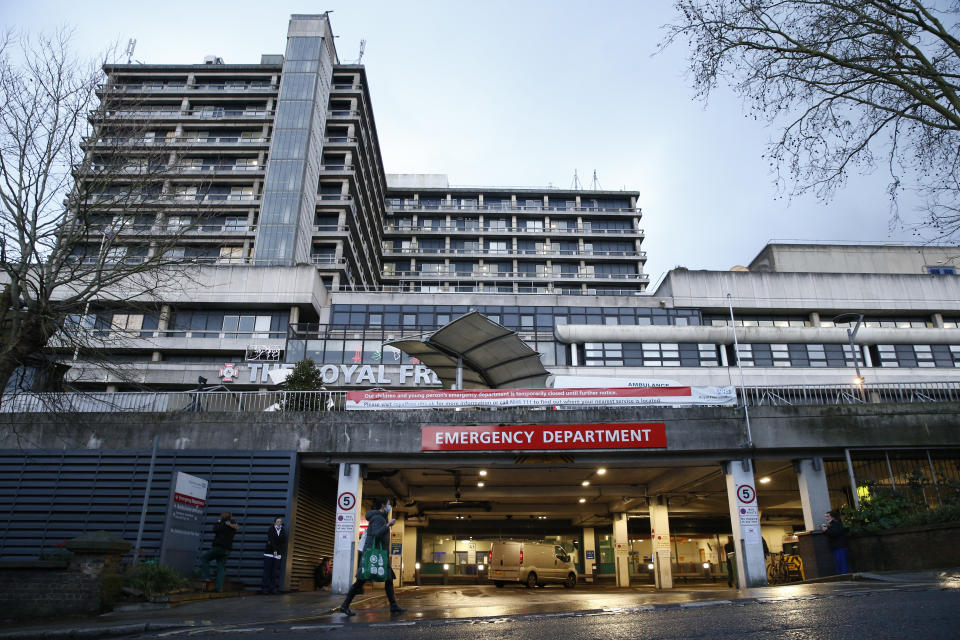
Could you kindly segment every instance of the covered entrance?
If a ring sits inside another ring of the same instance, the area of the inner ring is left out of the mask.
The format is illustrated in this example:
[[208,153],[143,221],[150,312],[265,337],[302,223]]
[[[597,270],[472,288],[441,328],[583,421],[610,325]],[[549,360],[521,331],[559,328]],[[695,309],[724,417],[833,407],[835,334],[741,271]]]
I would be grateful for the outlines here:
[[[481,454],[432,454],[332,464],[328,459],[302,457],[303,468],[337,475],[339,497],[348,494],[359,506],[337,511],[338,542],[334,564],[354,568],[357,538],[365,525],[364,514],[373,496],[391,496],[397,521],[391,535],[391,559],[399,583],[427,585],[486,584],[499,581],[489,565],[489,551],[495,542],[522,541],[561,547],[574,560],[580,585],[633,586],[727,585],[730,566],[728,541],[732,536],[734,552],[756,552],[763,581],[771,555],[795,550],[796,532],[812,529],[805,520],[803,478],[796,460],[768,457],[752,461],[749,473],[757,492],[747,518],[731,519],[731,486],[744,485],[742,462],[703,458],[670,459],[660,454],[578,452],[520,455],[488,451]],[[356,534],[351,534],[349,517],[344,520],[345,511],[354,511]],[[841,488],[845,478],[838,476],[832,484]],[[753,534],[752,548],[744,545]],[[352,570],[342,581],[352,580]]]

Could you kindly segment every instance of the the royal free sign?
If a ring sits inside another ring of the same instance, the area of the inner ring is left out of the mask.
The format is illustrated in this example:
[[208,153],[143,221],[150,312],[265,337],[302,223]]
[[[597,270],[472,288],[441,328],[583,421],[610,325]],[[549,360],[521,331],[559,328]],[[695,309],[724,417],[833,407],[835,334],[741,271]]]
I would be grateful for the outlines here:
[[662,448],[667,447],[665,423],[631,423],[623,424],[522,425],[470,426],[422,426],[422,451],[435,451],[542,450],[625,449]]

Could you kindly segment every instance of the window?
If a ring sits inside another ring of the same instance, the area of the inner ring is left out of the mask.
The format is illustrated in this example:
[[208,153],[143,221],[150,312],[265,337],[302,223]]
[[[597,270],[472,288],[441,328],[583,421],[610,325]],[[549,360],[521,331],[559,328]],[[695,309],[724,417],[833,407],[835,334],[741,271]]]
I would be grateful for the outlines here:
[[264,339],[270,337],[271,323],[272,317],[268,315],[223,315],[222,328],[225,338],[251,338]]
[[219,250],[219,257],[218,262],[223,263],[243,263],[243,247],[221,247]]
[[143,314],[114,314],[111,321],[109,337],[139,337],[144,318]]
[[956,275],[956,268],[952,266],[928,266],[927,269],[928,274],[935,275]]

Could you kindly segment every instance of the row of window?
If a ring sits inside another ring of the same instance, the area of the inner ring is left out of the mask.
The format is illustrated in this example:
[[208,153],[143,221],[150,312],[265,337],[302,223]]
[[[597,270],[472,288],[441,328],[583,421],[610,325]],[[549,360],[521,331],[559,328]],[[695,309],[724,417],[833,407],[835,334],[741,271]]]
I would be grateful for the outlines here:
[[485,217],[482,222],[479,218],[419,218],[415,223],[412,218],[393,218],[387,217],[387,229],[406,231],[449,231],[468,232],[472,231],[542,233],[546,231],[562,231],[583,230],[587,231],[620,230],[633,230],[633,222],[629,220],[582,220],[579,227],[575,218],[554,218],[547,225],[543,219],[536,220],[527,218],[519,219],[514,223],[511,219]]
[[[549,210],[560,211],[577,209],[577,199],[549,198],[546,205],[543,197],[535,198],[516,198],[515,205],[512,198],[485,196],[481,205],[478,197],[451,197],[450,199],[438,197],[423,197],[415,198],[409,197],[396,197],[388,199],[388,205],[396,210],[417,208],[426,210],[448,208],[463,210],[506,210],[518,208],[526,210]],[[579,208],[606,211],[618,211],[631,208],[628,199],[581,198]]]
[[563,324],[618,325],[669,325],[684,326],[700,324],[700,314],[698,310],[684,309],[602,307],[574,307],[560,306],[552,307],[480,305],[475,306],[457,305],[333,305],[330,324],[334,327],[350,327],[354,328],[377,327],[415,329],[425,329],[438,328],[471,311],[477,311],[508,328],[518,330],[534,328],[541,331],[553,331],[554,325]]

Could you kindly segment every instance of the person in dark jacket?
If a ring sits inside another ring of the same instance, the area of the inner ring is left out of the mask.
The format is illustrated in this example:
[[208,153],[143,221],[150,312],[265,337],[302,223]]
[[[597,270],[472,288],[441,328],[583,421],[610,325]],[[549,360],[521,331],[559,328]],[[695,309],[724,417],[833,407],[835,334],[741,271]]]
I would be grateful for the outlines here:
[[[390,538],[390,527],[395,523],[395,519],[388,519],[391,508],[388,498],[375,498],[372,503],[372,509],[366,513],[368,525],[364,547],[358,550],[362,553],[367,547],[373,546],[375,540],[380,542],[383,548],[389,548]],[[356,615],[349,607],[352,600],[362,589],[365,582],[359,576],[351,587],[344,601],[338,610],[348,616]],[[385,592],[390,604],[390,610],[392,614],[404,613],[405,609],[401,608],[396,600],[393,582],[395,575],[391,567],[389,578],[385,582]]]
[[724,546],[724,551],[726,559],[728,587],[734,587],[735,565],[735,558],[733,554],[735,553],[735,544],[732,536],[728,536],[726,544]]
[[209,564],[211,560],[216,560],[217,568],[215,587],[217,592],[222,592],[224,581],[226,560],[230,553],[234,537],[239,527],[230,512],[223,512],[213,528],[214,534],[214,539],[211,549],[201,555],[201,577],[204,581],[209,579]]
[[826,523],[819,526],[827,537],[828,544],[832,552],[837,573],[841,575],[849,573],[848,558],[848,553],[849,543],[847,535],[847,529],[843,524],[839,514],[836,510],[832,510],[825,513]]
[[283,526],[283,516],[277,516],[267,532],[267,541],[264,552],[264,560],[262,586],[262,593],[266,595],[271,594],[276,594],[280,592],[280,579],[283,556],[286,552],[286,547],[288,535],[286,530]]

